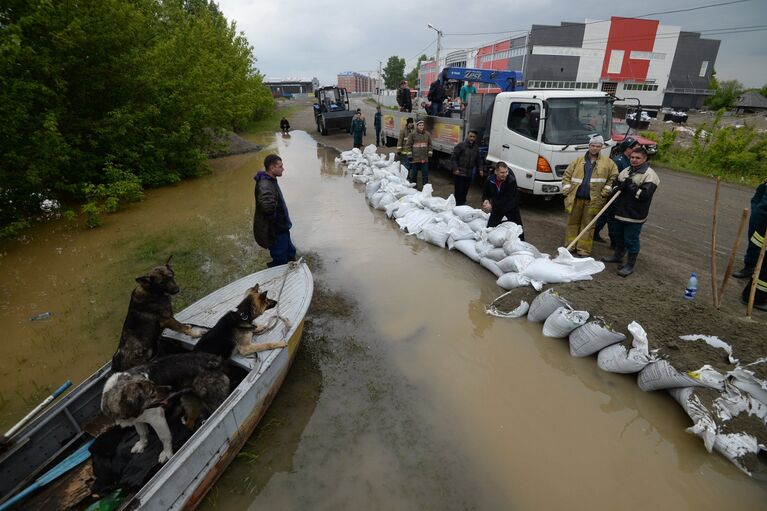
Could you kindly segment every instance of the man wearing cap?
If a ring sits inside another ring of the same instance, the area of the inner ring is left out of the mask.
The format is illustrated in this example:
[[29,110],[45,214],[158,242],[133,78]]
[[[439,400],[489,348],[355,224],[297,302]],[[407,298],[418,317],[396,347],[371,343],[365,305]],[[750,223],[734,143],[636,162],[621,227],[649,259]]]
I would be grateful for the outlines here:
[[402,80],[400,87],[397,92],[397,102],[400,108],[400,112],[406,112],[410,113],[412,110],[412,100],[411,93],[406,80]]
[[[632,150],[640,144],[632,137],[627,137],[616,146],[611,157],[615,163],[619,172],[630,165],[629,158]],[[594,241],[603,243],[606,241],[600,237],[600,233],[604,226],[608,225],[608,231],[611,242],[611,248],[615,249],[616,235],[614,221],[614,214],[615,206],[613,203],[597,221],[595,225]]]
[[351,122],[350,132],[353,136],[353,146],[356,148],[361,148],[363,144],[363,136],[366,130],[365,127],[365,122],[363,118],[360,110],[358,109],[353,118]]
[[428,161],[432,154],[432,144],[430,134],[425,131],[425,125],[423,119],[416,122],[416,130],[410,134],[407,142],[406,155],[411,158],[410,176],[409,180],[417,185],[418,171],[422,171],[422,185],[428,184]]
[[[590,139],[588,149],[585,155],[579,157],[569,164],[562,180],[562,192],[564,196],[565,211],[569,214],[565,237],[565,245],[569,245],[588,224],[601,209],[612,192],[612,184],[619,173],[614,162],[607,157],[599,154],[605,142],[602,136],[596,135]],[[580,256],[586,257],[590,256],[593,243],[593,227],[579,239],[574,251]]]

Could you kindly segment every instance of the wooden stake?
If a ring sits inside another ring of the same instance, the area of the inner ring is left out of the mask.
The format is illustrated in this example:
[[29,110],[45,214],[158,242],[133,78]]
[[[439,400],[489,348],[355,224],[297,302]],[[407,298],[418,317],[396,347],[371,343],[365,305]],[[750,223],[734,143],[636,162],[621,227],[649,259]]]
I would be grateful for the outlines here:
[[740,241],[748,221],[748,217],[749,209],[743,209],[741,220],[731,252],[723,279],[719,291],[717,309],[721,306],[722,301],[726,285],[732,273],[734,265],[737,249],[740,244]]
[[752,278],[752,283],[747,308],[746,317],[751,318],[753,308],[753,304],[755,300],[756,286],[758,281],[765,255],[765,251],[767,248],[767,231],[766,229],[762,239],[762,245]]
[[717,284],[718,275],[716,263],[717,230],[719,205],[721,180],[717,176],[713,216],[711,250],[711,273],[712,293],[714,305],[718,310],[719,304]]
[[572,240],[570,244],[566,247],[568,251],[572,249],[581,237],[595,224],[598,219],[608,208],[620,195],[622,191],[618,190],[615,194],[605,205],[593,218],[591,222]]

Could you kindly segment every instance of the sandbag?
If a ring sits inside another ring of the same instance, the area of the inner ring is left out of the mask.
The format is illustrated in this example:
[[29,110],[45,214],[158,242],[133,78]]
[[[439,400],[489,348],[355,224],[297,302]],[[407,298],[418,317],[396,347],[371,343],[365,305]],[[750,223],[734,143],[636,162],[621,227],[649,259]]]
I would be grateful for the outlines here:
[[488,219],[485,213],[478,209],[473,208],[467,205],[461,205],[453,208],[453,213],[457,216],[464,222],[470,222],[476,219]]
[[411,211],[418,209],[421,209],[417,205],[409,202],[402,201],[399,207],[394,210],[393,215],[395,219],[401,218],[407,215]]
[[496,317],[509,318],[518,318],[522,317],[527,314],[530,306],[528,302],[523,300],[516,308],[508,312],[504,312],[498,309],[495,305],[491,305],[486,308],[486,314],[491,315]]
[[469,226],[475,233],[485,228],[487,224],[487,220],[483,218],[477,218],[468,222],[467,223]]
[[680,336],[679,338],[684,341],[693,341],[691,342],[701,341],[706,343],[710,346],[715,348],[724,350],[728,356],[728,361],[732,364],[736,364],[740,361],[734,357],[732,348],[729,344],[715,336],[694,334],[692,335],[688,335]]
[[602,318],[595,318],[579,328],[575,329],[569,336],[570,354],[575,357],[585,357],[594,354],[606,347],[616,343],[621,342],[626,338],[624,334],[616,331],[607,326]]
[[434,217],[433,211],[417,208],[410,211],[403,217],[397,219],[397,223],[401,226],[402,229],[406,229],[411,234],[417,234],[422,230],[424,226],[432,221]]
[[767,380],[761,378],[755,373],[755,369],[759,367],[763,368],[767,366],[767,358],[762,358],[744,366],[738,367],[732,371],[728,372],[728,375],[731,379],[734,386],[752,396],[767,406]]
[[496,284],[504,289],[509,290],[530,285],[530,279],[518,273],[512,272],[508,272],[502,275],[496,282]]
[[518,273],[522,271],[534,261],[534,256],[523,253],[516,253],[518,254],[508,255],[499,261],[499,267],[505,272],[516,272]]
[[477,254],[481,257],[485,257],[489,251],[493,249],[493,245],[488,242],[484,240],[476,242],[476,246],[475,244]]
[[373,194],[377,192],[381,186],[381,180],[371,180],[366,183],[365,189],[365,195],[368,197],[372,197]]
[[491,229],[488,233],[487,237],[488,241],[496,247],[502,247],[509,237],[514,235],[515,231],[514,227],[520,227],[515,224],[510,222],[507,222],[499,225]]
[[473,240],[460,240],[455,242],[453,248],[458,251],[462,253],[468,257],[475,262],[479,262],[480,258],[476,251],[476,242]]
[[604,268],[604,263],[596,261],[592,258],[587,258],[575,259],[565,250],[570,259],[563,257],[561,253],[556,259],[538,258],[536,259],[524,269],[522,273],[533,280],[540,281],[544,283],[556,283],[571,282],[581,280],[592,280],[591,274],[601,272]]
[[426,225],[417,235],[418,238],[433,244],[441,248],[445,247],[449,235],[446,229],[446,225],[440,221]]
[[565,338],[575,329],[586,324],[590,314],[586,311],[577,311],[573,310],[568,307],[563,306],[558,308],[545,320],[542,331],[544,336],[555,338]]
[[693,422],[693,426],[687,428],[687,432],[697,435],[704,441],[704,445],[707,451],[711,453],[713,449],[716,437],[717,426],[711,414],[694,393],[692,387],[677,388],[668,389],[669,394],[679,403]]
[[543,254],[533,245],[517,238],[513,238],[504,243],[503,247],[507,254],[510,255],[520,253],[531,255],[535,258],[543,257]]
[[629,374],[638,372],[655,359],[655,355],[649,352],[647,336],[644,330],[638,323],[634,321],[628,327],[629,332],[633,335],[632,348],[628,349],[623,343],[609,346],[600,351],[598,357],[598,366],[605,371],[624,374]]
[[353,178],[353,182],[362,184],[366,184],[370,179],[370,177],[366,175],[358,174],[354,174],[352,180]]
[[651,391],[674,388],[686,387],[703,386],[699,381],[677,370],[666,360],[659,360],[649,364],[641,370],[638,376],[638,385],[642,391]]
[[375,209],[382,210],[386,210],[387,206],[393,203],[398,199],[392,194],[386,191],[380,199],[376,205],[374,205]]
[[498,266],[497,262],[491,259],[486,257],[481,257],[479,263],[484,267],[493,273],[497,277],[501,277],[503,274],[502,270]]
[[484,257],[491,259],[496,262],[500,261],[506,257],[505,253],[502,248],[497,247],[489,250],[485,252]]
[[570,303],[551,288],[546,291],[538,295],[531,303],[527,318],[532,322],[543,322],[558,308],[564,306],[570,306]]

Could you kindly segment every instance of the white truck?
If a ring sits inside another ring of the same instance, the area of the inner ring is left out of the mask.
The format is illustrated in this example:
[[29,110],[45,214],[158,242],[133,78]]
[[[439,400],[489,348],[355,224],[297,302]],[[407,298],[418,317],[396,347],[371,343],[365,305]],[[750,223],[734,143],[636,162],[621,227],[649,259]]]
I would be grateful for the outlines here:
[[476,130],[479,135],[481,153],[488,163],[504,161],[514,173],[519,189],[524,192],[550,197],[561,193],[561,180],[569,163],[586,150],[591,136],[597,134],[605,139],[603,154],[608,155],[611,147],[612,105],[614,98],[603,92],[587,91],[526,90],[511,92],[471,94],[464,112],[453,112],[451,117],[426,116],[401,112],[386,112],[383,116],[383,132],[389,145],[395,145],[400,131],[408,117],[424,119],[427,131],[431,133],[434,150],[449,156],[455,145],[464,139],[470,130]]

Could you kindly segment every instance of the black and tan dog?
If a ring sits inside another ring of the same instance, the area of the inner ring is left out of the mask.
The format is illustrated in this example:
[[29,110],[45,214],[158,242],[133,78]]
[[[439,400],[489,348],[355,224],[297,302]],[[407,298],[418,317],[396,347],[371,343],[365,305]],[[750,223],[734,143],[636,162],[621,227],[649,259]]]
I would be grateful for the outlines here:
[[164,265],[156,267],[144,276],[136,278],[138,285],[132,293],[118,348],[112,360],[112,371],[123,371],[147,362],[158,355],[160,337],[165,327],[193,337],[202,336],[202,330],[178,322],[173,316],[171,296],[179,292],[171,264],[172,256],[170,256]]
[[229,358],[236,352],[243,356],[247,356],[260,351],[285,347],[287,343],[283,341],[277,342],[253,343],[253,335],[261,332],[253,324],[254,320],[278,303],[274,300],[267,298],[267,292],[259,292],[259,284],[249,289],[245,297],[235,310],[228,312],[218,320],[215,326],[200,338],[195,347],[195,351],[202,351],[218,355],[225,358]]
[[113,373],[107,380],[102,391],[101,409],[104,414],[114,419],[116,424],[122,427],[134,426],[140,438],[130,450],[134,453],[142,453],[148,443],[148,425],[152,426],[164,446],[158,460],[162,464],[173,455],[171,434],[166,420],[164,407],[172,397],[182,395],[181,403],[185,409],[188,425],[194,422],[199,411],[198,404],[202,404],[203,410],[212,413],[229,396],[230,380],[224,369],[224,363],[220,357],[206,353],[183,353],[155,358],[149,362],[126,371]]

